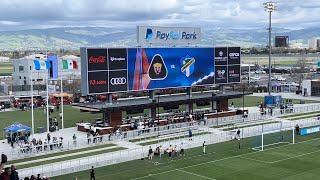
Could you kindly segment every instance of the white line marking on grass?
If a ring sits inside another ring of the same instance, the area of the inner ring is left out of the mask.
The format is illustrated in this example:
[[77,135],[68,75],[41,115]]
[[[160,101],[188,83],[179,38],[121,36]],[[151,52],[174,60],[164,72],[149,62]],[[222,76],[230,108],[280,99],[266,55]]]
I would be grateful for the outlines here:
[[[192,165],[179,168],[180,170],[190,168],[190,167],[194,167],[203,165],[216,162],[222,161],[234,158],[236,158],[251,154],[255,154],[261,152],[265,152],[263,151],[258,151],[254,152],[251,152],[234,156],[232,156],[224,158],[211,161],[209,161],[202,163]],[[152,176],[153,176],[170,172],[171,172],[176,170],[167,170],[169,171],[164,171],[159,173],[151,174],[149,174],[149,175],[136,178],[131,179],[131,180],[135,180],[142,179]],[[272,149],[277,149],[288,146],[289,146],[294,144],[289,144],[285,145],[272,148],[269,148],[264,151],[274,150]],[[320,138],[315,138],[317,139],[312,139],[300,142],[294,143],[296,144],[300,144],[317,140],[319,140]]]
[[243,156],[239,158],[244,159],[258,162],[268,164],[272,163],[271,162],[263,161],[257,159],[245,157]]
[[136,178],[131,179],[131,180],[135,180],[147,178],[151,176],[154,176],[163,174],[171,172],[176,171],[176,169],[172,170],[170,170],[161,172],[159,173],[151,174],[144,176],[143,176]]
[[192,175],[206,179],[215,180],[215,179],[205,176],[204,176],[197,174],[186,171],[179,169],[175,169],[178,171],[188,174]]
[[272,164],[275,163],[282,162],[283,161],[292,159],[300,157],[307,155],[309,155],[315,153],[320,152],[320,150],[316,150],[318,151],[315,151],[307,153],[302,154],[295,156],[294,156],[287,158],[282,159],[270,162],[268,162]]

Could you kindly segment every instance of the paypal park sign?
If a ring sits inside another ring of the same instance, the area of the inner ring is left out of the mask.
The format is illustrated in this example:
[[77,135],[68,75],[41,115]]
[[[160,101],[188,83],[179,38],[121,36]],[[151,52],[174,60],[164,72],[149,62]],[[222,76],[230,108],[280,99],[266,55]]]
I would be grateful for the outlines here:
[[200,44],[201,40],[201,30],[200,28],[190,27],[168,27],[148,26],[137,26],[137,40],[138,44],[142,46],[155,44],[156,45],[165,45],[169,44],[170,45],[195,45]]

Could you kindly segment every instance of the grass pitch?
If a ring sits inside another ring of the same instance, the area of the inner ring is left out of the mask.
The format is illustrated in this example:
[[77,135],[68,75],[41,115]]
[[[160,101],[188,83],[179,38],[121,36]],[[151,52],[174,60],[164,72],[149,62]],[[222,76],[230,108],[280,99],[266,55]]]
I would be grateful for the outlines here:
[[[161,161],[157,156],[153,161],[147,160],[137,160],[119,164],[104,167],[96,168],[96,179],[135,180],[200,180],[204,179],[215,180],[227,180],[231,179],[244,180],[276,180],[274,179],[293,180],[297,179],[309,180],[318,179],[320,173],[319,169],[320,165],[320,142],[319,133],[309,135],[296,137],[296,144],[290,144],[268,148],[264,151],[254,151],[249,147],[254,138],[247,138],[242,141],[234,140],[217,144],[208,145],[206,154],[202,154],[202,147],[187,150],[185,156],[180,156],[173,158],[164,157]],[[60,180],[75,179],[77,176],[79,180],[85,180],[90,179],[90,175],[89,170],[52,178],[55,180]],[[239,143],[243,144],[239,150]]]

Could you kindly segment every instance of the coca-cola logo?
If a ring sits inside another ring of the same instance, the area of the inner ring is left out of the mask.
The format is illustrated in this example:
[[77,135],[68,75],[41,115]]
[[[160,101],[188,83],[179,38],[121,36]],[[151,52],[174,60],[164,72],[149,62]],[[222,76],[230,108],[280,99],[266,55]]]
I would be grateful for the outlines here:
[[89,84],[91,85],[89,86],[102,85],[106,85],[107,83],[107,81],[103,80],[90,80]]
[[91,56],[89,59],[89,63],[98,64],[105,63],[106,59],[106,57],[105,56],[101,56],[97,57]]

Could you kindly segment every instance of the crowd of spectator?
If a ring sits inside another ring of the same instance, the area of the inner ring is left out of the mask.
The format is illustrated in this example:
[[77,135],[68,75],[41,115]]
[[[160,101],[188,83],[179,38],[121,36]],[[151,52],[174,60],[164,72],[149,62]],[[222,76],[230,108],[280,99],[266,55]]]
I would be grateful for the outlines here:
[[92,142],[94,143],[101,142],[102,142],[103,138],[104,137],[97,132],[91,131],[89,132],[87,132],[87,142],[88,144]]
[[30,141],[28,139],[30,138],[21,138],[23,139],[15,138],[11,139],[10,141],[12,148],[18,147],[19,149],[19,153],[29,153],[42,151],[51,150],[59,148],[63,148],[63,137],[53,137],[51,140],[51,136],[48,132],[47,137],[48,138],[43,141],[42,139],[38,139],[38,140],[34,138]]
[[[10,165],[12,166],[5,167],[5,165],[7,162],[7,156],[4,154],[1,155],[0,173],[0,180],[20,180],[19,173],[18,175],[17,169],[15,165]],[[26,177],[22,180],[49,180],[51,179],[45,176],[41,177],[41,176],[39,173],[37,176],[31,175],[29,179],[29,177]]]

